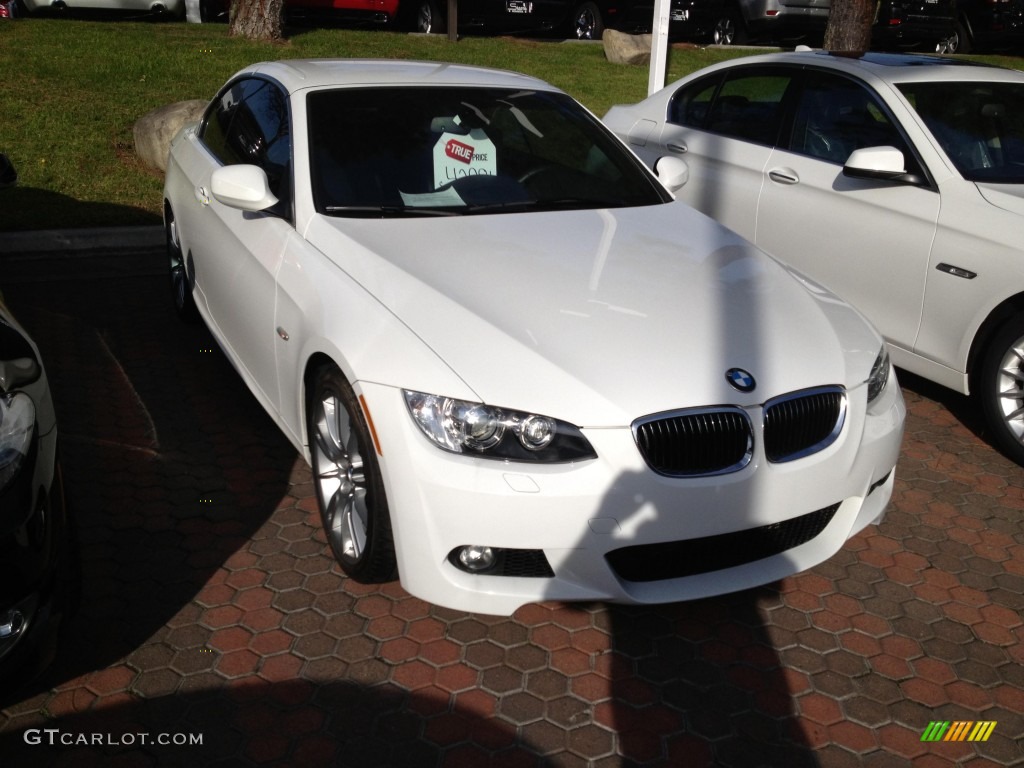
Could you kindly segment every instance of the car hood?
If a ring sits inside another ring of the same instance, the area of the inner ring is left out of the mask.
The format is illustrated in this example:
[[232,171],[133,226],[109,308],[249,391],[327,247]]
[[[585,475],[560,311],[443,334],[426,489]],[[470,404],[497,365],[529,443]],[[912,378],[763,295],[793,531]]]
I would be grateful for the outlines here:
[[977,187],[984,198],[993,205],[1020,215],[1024,215],[1024,185],[1014,184],[1000,184],[978,183]]
[[[314,218],[306,239],[362,285],[436,353],[483,402],[559,417],[582,426],[622,426],[643,415],[686,407],[733,403],[752,406],[779,394],[814,386],[840,384],[851,387],[865,381],[882,342],[857,312],[821,288],[808,289],[789,270],[731,232],[681,203],[623,209],[383,220]],[[742,394],[728,385],[725,372],[734,366],[750,372],[758,383],[753,393]],[[416,389],[417,371],[409,370],[408,381],[383,383]]]

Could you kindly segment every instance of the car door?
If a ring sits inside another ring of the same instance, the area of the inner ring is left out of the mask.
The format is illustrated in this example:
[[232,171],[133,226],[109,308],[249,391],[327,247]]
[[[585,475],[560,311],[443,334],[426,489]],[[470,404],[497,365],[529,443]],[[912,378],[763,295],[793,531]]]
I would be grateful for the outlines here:
[[766,165],[753,240],[760,247],[818,281],[861,310],[890,342],[906,350],[913,350],[920,324],[929,259],[941,200],[937,190],[927,182],[911,184],[849,178],[843,174],[843,165],[855,149],[872,146],[894,146],[902,151],[910,171],[924,178],[921,164],[889,112],[875,94],[859,82],[835,73],[807,70],[778,148],[772,152]]
[[[286,94],[274,82],[252,76],[233,83],[215,102],[201,129],[201,140],[217,159],[197,181],[196,195],[201,207],[199,230],[204,233],[192,246],[196,275],[196,286],[220,342],[258,396],[276,411],[279,394],[275,362],[275,327],[274,323],[276,279],[286,245],[295,230],[290,220],[291,158],[290,118]],[[210,179],[216,167],[237,163],[255,164],[266,170],[271,189],[280,201],[273,211],[256,213],[242,211],[219,202],[210,192]]]
[[787,71],[772,67],[738,67],[683,86],[670,101],[666,122],[656,140],[640,146],[630,137],[632,148],[652,166],[660,155],[673,154],[684,159],[689,169],[689,180],[677,193],[677,197],[749,239],[754,238],[757,206],[765,168],[778,134],[784,98],[793,76]]

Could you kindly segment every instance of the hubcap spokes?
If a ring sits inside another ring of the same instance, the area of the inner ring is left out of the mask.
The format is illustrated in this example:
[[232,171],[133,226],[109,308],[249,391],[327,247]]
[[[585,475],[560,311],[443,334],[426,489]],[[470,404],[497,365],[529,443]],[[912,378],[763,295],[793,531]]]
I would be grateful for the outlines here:
[[1013,344],[1004,355],[1000,365],[1000,371],[997,381],[999,411],[1009,432],[1020,442],[1024,442],[1024,336]]
[[316,432],[313,446],[315,478],[323,505],[322,515],[325,532],[335,553],[348,562],[358,562],[362,556],[366,545],[368,518],[366,479],[363,462],[348,412],[334,395],[327,393],[319,403],[315,423]]

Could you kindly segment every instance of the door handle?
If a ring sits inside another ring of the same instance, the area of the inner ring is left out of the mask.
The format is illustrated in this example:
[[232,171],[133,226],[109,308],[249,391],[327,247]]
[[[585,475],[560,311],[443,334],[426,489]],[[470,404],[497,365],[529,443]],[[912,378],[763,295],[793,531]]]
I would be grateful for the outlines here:
[[666,145],[666,146],[669,151],[680,154],[686,153],[688,151],[685,145],[670,143]]
[[198,202],[202,205],[206,206],[210,204],[210,200],[209,195],[205,187],[201,186],[195,187],[195,196]]
[[799,183],[799,178],[797,174],[790,169],[774,169],[768,172],[768,175],[771,180],[781,184],[792,185]]

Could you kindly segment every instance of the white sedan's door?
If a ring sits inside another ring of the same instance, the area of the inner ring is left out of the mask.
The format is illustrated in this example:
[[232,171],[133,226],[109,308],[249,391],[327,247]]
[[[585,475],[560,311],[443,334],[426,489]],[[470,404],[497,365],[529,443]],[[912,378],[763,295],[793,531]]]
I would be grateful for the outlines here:
[[675,154],[685,161],[689,170],[689,177],[686,184],[675,193],[678,198],[747,238],[753,239],[758,198],[761,191],[764,169],[771,154],[770,147],[672,124],[665,124],[661,138],[662,154]]
[[861,310],[891,344],[913,351],[920,324],[931,248],[939,209],[939,195],[934,189],[845,178],[840,165],[806,156],[776,150],[769,160],[758,211],[754,242],[769,253],[797,268]]
[[808,73],[801,86],[789,130],[769,159],[757,214],[754,243],[813,278],[862,311],[890,343],[907,351],[914,349],[921,321],[929,262],[941,199],[937,189],[927,185],[847,178],[842,167],[854,150],[874,146],[892,146],[903,152],[907,170],[924,177],[918,161],[898,128],[876,96],[859,82],[826,72]]

